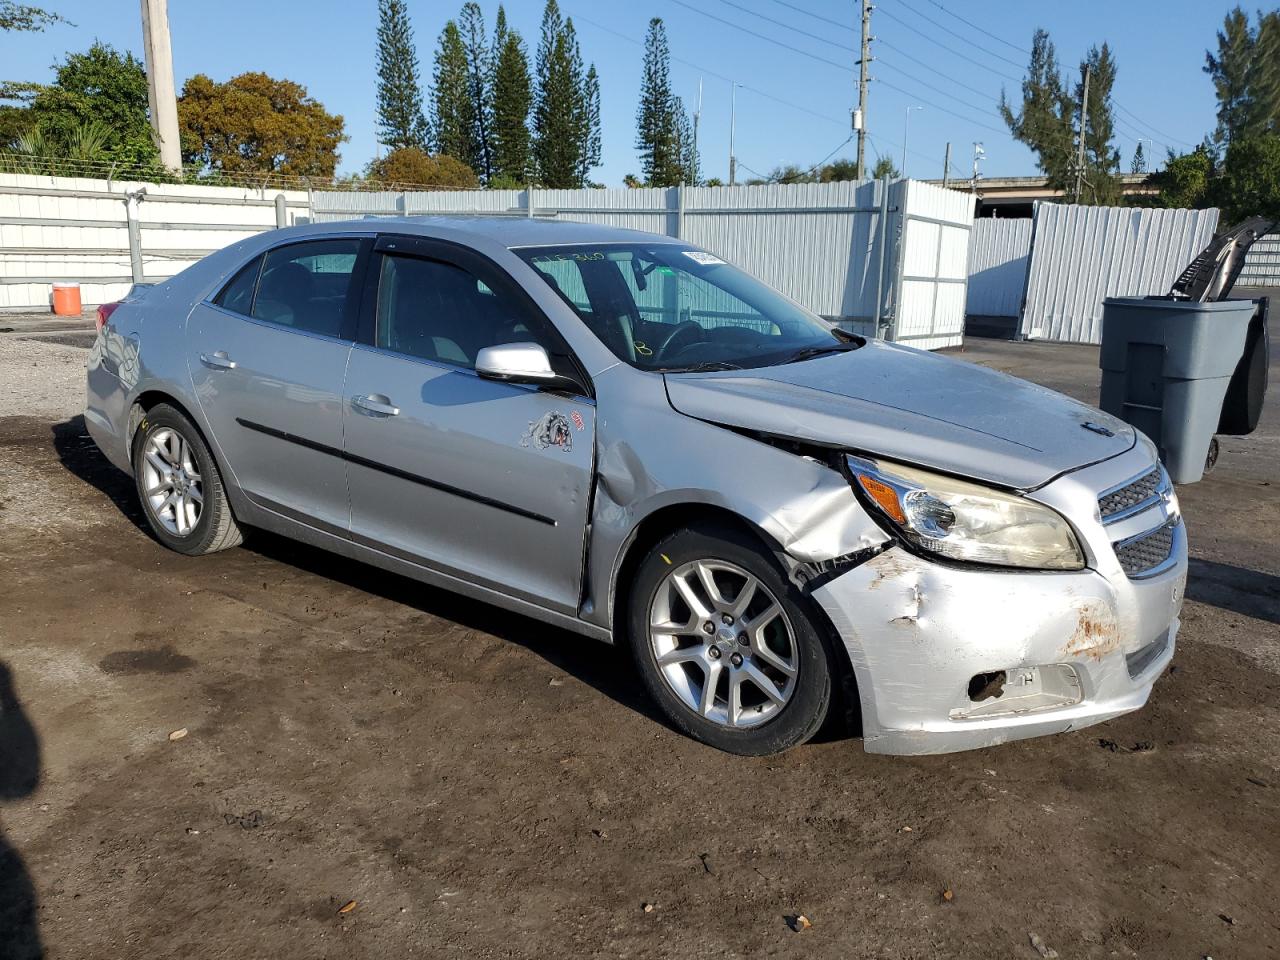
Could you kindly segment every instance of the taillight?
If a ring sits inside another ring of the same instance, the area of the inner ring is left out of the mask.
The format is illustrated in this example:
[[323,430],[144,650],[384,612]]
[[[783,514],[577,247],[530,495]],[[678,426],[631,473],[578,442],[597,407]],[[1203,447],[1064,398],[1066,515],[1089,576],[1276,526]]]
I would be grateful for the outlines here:
[[110,317],[121,304],[117,302],[112,302],[99,305],[96,311],[96,330],[100,332],[107,323]]

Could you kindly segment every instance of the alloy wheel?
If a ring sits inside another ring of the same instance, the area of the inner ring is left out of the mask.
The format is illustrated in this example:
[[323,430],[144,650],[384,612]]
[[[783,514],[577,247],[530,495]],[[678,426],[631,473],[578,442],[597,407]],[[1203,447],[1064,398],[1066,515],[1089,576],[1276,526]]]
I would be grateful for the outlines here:
[[189,443],[175,430],[169,427],[161,427],[148,436],[145,442],[142,461],[142,486],[145,502],[152,515],[168,533],[180,537],[190,536],[198,523],[204,506],[202,480]]

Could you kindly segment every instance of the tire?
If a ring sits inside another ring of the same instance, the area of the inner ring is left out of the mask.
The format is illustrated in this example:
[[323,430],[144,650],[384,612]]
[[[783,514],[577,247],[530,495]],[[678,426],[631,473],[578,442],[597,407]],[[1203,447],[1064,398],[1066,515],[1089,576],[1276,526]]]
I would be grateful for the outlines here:
[[[697,740],[732,754],[755,756],[778,753],[809,740],[823,726],[832,698],[834,668],[826,634],[809,601],[784,574],[778,561],[750,534],[727,525],[677,531],[660,540],[640,562],[629,596],[628,637],[632,655],[646,689],[676,728]],[[744,612],[738,609],[750,576],[756,580],[755,590]],[[717,607],[704,577],[708,569],[721,602]],[[707,698],[708,669],[715,672],[714,688]],[[772,682],[776,698],[765,693],[764,682]],[[764,620],[775,604],[779,613]],[[736,704],[730,700],[736,683]]]
[[137,492],[150,529],[159,542],[178,553],[195,556],[217,552],[241,544],[243,537],[230,508],[217,466],[199,431],[183,413],[168,404],[159,404],[145,414],[134,438],[132,459]]

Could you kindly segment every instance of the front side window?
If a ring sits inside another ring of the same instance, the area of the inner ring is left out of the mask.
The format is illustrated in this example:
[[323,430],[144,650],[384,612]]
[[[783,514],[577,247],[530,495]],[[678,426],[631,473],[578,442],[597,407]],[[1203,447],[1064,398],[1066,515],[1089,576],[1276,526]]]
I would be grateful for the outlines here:
[[348,294],[361,242],[357,239],[335,239],[303,242],[274,249],[266,253],[250,316],[257,319],[313,333],[336,337],[341,335]]
[[610,244],[597,246],[526,248],[513,251],[533,267],[619,359],[643,369],[668,371],[718,365],[729,367],[764,366],[783,361],[807,349],[838,348],[842,341],[827,323],[754,278],[710,254],[672,244]]
[[463,268],[441,260],[389,254],[382,257],[379,281],[376,332],[376,346],[393,352],[472,369],[481,348],[513,342],[538,342],[552,352],[528,312]]

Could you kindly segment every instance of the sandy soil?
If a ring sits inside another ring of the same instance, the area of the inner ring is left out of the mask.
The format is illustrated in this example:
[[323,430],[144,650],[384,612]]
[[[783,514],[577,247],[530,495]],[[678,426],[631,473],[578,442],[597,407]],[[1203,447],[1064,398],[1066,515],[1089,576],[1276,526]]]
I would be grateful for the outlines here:
[[[82,351],[16,340],[0,350],[0,957],[410,957],[1038,957],[1031,934],[1064,957],[1268,957],[1280,950],[1280,496],[1280,449],[1273,432],[1229,442],[1216,474],[1181,492],[1195,554],[1179,654],[1145,711],[1087,731],[966,754],[920,759],[871,758],[840,732],[781,757],[755,760],[721,755],[676,735],[654,714],[617,650],[265,535],[218,556],[193,561],[163,550],[142,531],[130,481],[100,457],[79,420]],[[1096,353],[1088,348],[976,345],[961,355],[1089,396],[1096,385]],[[793,933],[786,919],[800,912],[813,926]]]

